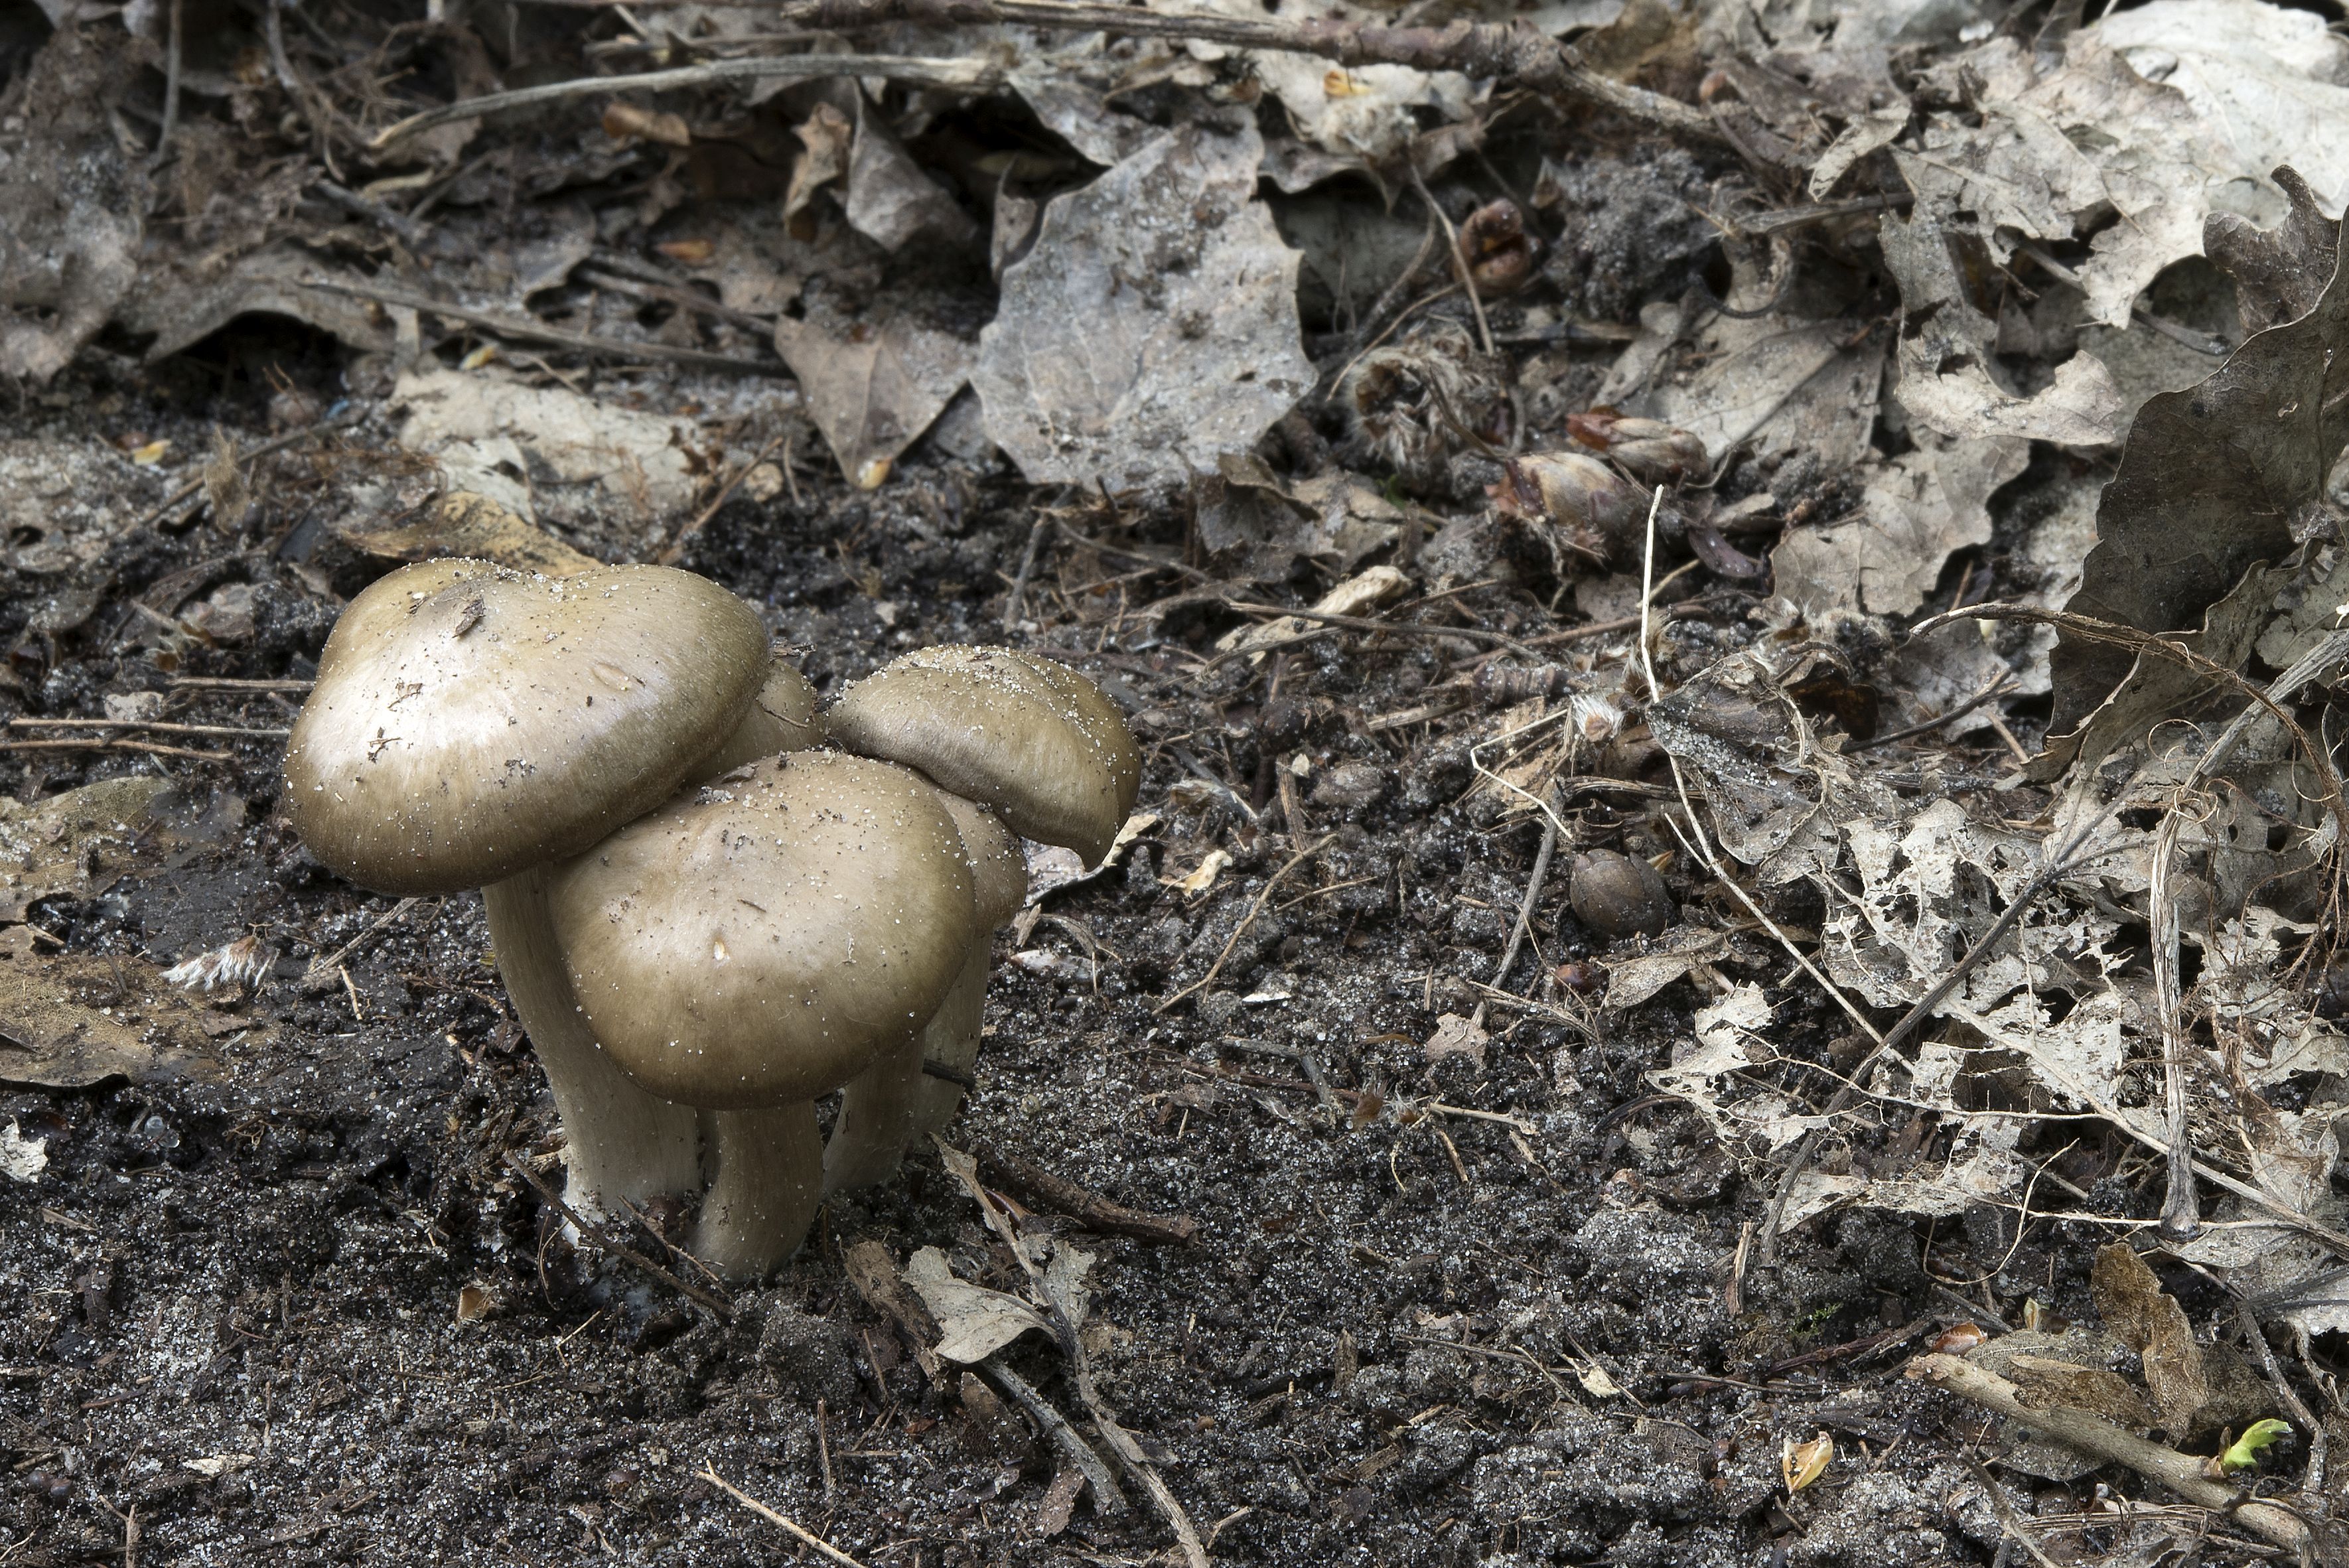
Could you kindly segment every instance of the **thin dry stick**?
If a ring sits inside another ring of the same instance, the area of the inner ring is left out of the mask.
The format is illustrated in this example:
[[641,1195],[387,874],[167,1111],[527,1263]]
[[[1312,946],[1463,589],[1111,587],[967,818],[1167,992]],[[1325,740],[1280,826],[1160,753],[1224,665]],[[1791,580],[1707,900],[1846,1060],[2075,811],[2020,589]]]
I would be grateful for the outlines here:
[[[1372,617],[1358,616],[1226,599],[1225,606],[1237,612],[1290,617],[1353,630],[1457,638],[1495,646],[1531,656],[1537,656],[1527,644],[1506,634],[1472,626],[1387,621]],[[1261,645],[1253,648],[1242,645],[1219,657],[1230,657],[1241,653],[1261,651]]]
[[2123,1465],[2197,1504],[2229,1516],[2268,1541],[2295,1551],[2310,1539],[2306,1526],[2288,1510],[2253,1498],[2202,1474],[2203,1460],[2139,1438],[2089,1412],[2061,1406],[2025,1406],[2022,1389],[2007,1379],[1953,1356],[1932,1353],[1911,1363],[1907,1377],[1927,1380],[2081,1451]]
[[682,556],[689,543],[719,511],[753,469],[766,459],[788,438],[778,437],[769,442],[757,456],[736,471],[713,498],[679,532],[677,538],[660,553],[659,563],[673,566]]
[[2188,1053],[2179,973],[2180,936],[2178,901],[2171,886],[2185,792],[2189,784],[2180,784],[2156,835],[2149,882],[2151,956],[2165,1070],[2165,1107],[2169,1122],[2166,1194],[2158,1233],[2173,1244],[2191,1240],[2200,1230],[2199,1199],[2193,1180],[2191,1131],[2188,1113]]
[[54,717],[21,717],[8,720],[8,728],[35,730],[71,728],[112,731],[125,730],[191,736],[228,737],[253,738],[283,738],[290,736],[289,728],[270,727],[252,727],[141,720],[123,720]]
[[1449,23],[1443,26],[1392,26],[1331,20],[1290,23],[1202,12],[1165,13],[1143,7],[1055,0],[780,0],[777,21],[810,30],[842,32],[903,21],[1020,26],[1059,30],[1197,39],[1247,48],[1312,55],[1347,65],[1387,63],[1495,79],[1553,98],[1581,98],[1683,137],[1716,145],[1727,139],[1708,111],[1600,75],[1585,65],[1578,51],[1523,25]]
[[1093,1384],[1089,1357],[1071,1315],[1009,1219],[978,1179],[974,1160],[932,1135],[944,1163],[978,1202],[988,1224],[1009,1249],[1028,1276],[1035,1298],[1047,1312],[1081,1398],[1102,1436],[1131,1476],[1143,1485],[1176,1537],[1189,1568],[1207,1568],[1208,1560],[1195,1528],[1183,1506],[1130,1431],[1123,1428]]
[[1252,925],[1262,911],[1272,892],[1288,874],[1314,855],[1337,835],[1326,835],[1295,855],[1268,878],[1242,921],[1237,925],[1216,959],[1201,979],[1162,1001],[1154,1011],[1154,1015],[1162,1015],[1184,999],[1211,984],[1235,949],[1239,939]]
[[171,0],[169,11],[165,92],[162,118],[156,145],[149,162],[150,170],[160,169],[167,160],[180,114],[182,56],[182,0]]
[[1480,344],[1485,355],[1493,356],[1496,352],[1485,314],[1466,258],[1462,253],[1457,228],[1429,191],[1414,159],[1409,162],[1413,181],[1421,198],[1440,222],[1445,235],[1453,273],[1468,297],[1478,330]]
[[710,86],[727,82],[877,77],[936,88],[988,90],[999,82],[1002,72],[980,60],[944,60],[887,56],[823,54],[728,59],[647,73],[573,79],[481,96],[413,114],[376,133],[367,146],[378,153],[404,139],[438,126],[512,109],[624,92],[655,92]]
[[353,953],[378,934],[404,917],[419,902],[416,896],[401,898],[388,910],[334,953],[315,960],[307,968],[299,984],[305,994],[316,994],[330,988],[336,984],[335,975]]
[[1019,618],[1030,583],[1039,558],[1043,540],[1052,528],[1052,520],[1048,516],[1040,516],[1032,525],[1020,562],[1007,598],[1001,622],[1008,629],[1015,625]]
[[1048,1400],[1019,1375],[992,1355],[977,1364],[979,1372],[1012,1397],[1035,1419],[1092,1490],[1095,1513],[1105,1520],[1122,1517],[1131,1508],[1108,1465]]
[[169,745],[120,738],[108,739],[84,739],[0,740],[0,751],[114,750],[225,763],[238,760],[232,754],[200,750]]
[[706,1466],[699,1473],[700,1478],[719,1487],[757,1515],[783,1529],[807,1545],[846,1568],[865,1568],[858,1560],[833,1546],[781,1513],[728,1482],[711,1468]]
[[411,309],[466,324],[501,335],[546,343],[621,359],[655,359],[766,376],[788,377],[788,367],[780,361],[757,360],[654,342],[614,339],[550,327],[535,322],[473,309],[408,291],[321,277],[304,279],[304,286]]
[[[1529,934],[1533,913],[1547,878],[1559,836],[1559,819],[1555,810],[1557,791],[1552,788],[1552,810],[1546,812],[1542,837],[1517,913],[1516,923],[1493,982],[1496,987],[1505,983]],[[1481,1029],[1490,998],[1480,1000],[1471,1018],[1471,1027]]]
[[1985,1466],[1969,1453],[1963,1456],[1990,1504],[2011,1538],[2017,1542],[2042,1568],[2059,1568],[2028,1532],[2019,1513]]
[[731,1320],[735,1313],[731,1302],[695,1286],[611,1233],[605,1226],[589,1222],[574,1210],[513,1152],[507,1151],[503,1161],[530,1185],[540,1198],[570,1222],[583,1237],[625,1258],[724,1319]]

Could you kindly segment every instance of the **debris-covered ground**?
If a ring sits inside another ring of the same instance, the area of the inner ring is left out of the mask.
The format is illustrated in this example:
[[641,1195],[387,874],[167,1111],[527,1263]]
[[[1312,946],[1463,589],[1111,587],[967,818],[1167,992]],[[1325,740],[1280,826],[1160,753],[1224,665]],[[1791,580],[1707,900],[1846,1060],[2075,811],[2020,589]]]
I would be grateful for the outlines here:
[[[2243,0],[2128,5],[1586,0],[1529,7],[776,0],[771,5],[0,0],[0,1563],[982,1562],[1781,1564],[2342,1562],[2349,1295],[2338,683],[2349,653],[2349,301],[2337,223],[2349,177],[2349,46],[2320,14]],[[1029,903],[999,941],[975,1093],[892,1185],[831,1199],[799,1257],[755,1289],[698,1270],[681,1208],[581,1233],[563,1219],[564,1132],[502,987],[478,895],[391,900],[338,881],[292,837],[278,802],[284,740],[340,606],[398,561],[467,554],[554,573],[579,557],[686,566],[740,594],[825,696],[916,646],[1002,642],[1070,663],[1115,698],[1146,757],[1140,803],[1102,865],[1034,847]]]

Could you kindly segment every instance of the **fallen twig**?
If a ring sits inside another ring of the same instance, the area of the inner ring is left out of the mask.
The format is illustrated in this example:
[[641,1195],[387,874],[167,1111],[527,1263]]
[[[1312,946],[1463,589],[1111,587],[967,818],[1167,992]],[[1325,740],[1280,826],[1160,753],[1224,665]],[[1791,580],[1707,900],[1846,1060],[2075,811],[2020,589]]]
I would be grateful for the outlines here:
[[285,738],[291,734],[286,727],[247,727],[156,721],[55,717],[17,717],[6,722],[10,729],[39,729],[80,728],[111,731],[129,730],[178,735],[256,738]]
[[[1542,837],[1520,903],[1515,925],[1492,984],[1497,989],[1505,983],[1528,935],[1534,911],[1542,892],[1559,837],[1559,820],[1556,809],[1556,790],[1552,790],[1552,810],[1546,811]],[[1479,1001],[1471,1019],[1471,1026],[1481,1030],[1490,998]]]
[[1291,872],[1309,859],[1334,839],[1333,835],[1326,835],[1295,855],[1269,877],[1241,922],[1237,925],[1218,956],[1200,980],[1165,998],[1154,1010],[1154,1015],[1163,1015],[1181,1001],[1211,984],[1235,949],[1238,941],[1259,915],[1275,887]]
[[464,99],[411,115],[376,133],[367,147],[377,153],[409,137],[440,125],[522,108],[626,92],[658,92],[740,81],[876,77],[937,88],[986,90],[1000,82],[1002,71],[980,60],[943,60],[889,56],[823,54],[766,57],[710,61],[688,67],[628,75],[576,78]]
[[728,1482],[710,1467],[706,1466],[699,1473],[700,1478],[719,1488],[754,1513],[785,1530],[802,1542],[845,1568],[865,1568],[857,1559],[834,1547],[780,1512]]
[[1187,1215],[1173,1215],[1133,1210],[991,1146],[978,1143],[971,1150],[987,1179],[1026,1202],[1071,1216],[1096,1232],[1130,1235],[1146,1241],[1188,1245],[1196,1244],[1200,1229],[1198,1221]]
[[120,738],[18,740],[0,741],[0,751],[92,750],[114,750],[225,763],[238,761],[233,754],[199,750],[169,745]]
[[586,1220],[575,1212],[511,1150],[504,1153],[504,1163],[532,1187],[541,1199],[569,1221],[583,1237],[623,1257],[722,1318],[730,1321],[735,1314],[730,1301],[697,1287],[618,1238],[603,1226]]
[[2223,1513],[2272,1543],[2297,1551],[2310,1539],[2306,1525],[2289,1510],[2251,1497],[2203,1474],[2204,1460],[2135,1436],[2095,1414],[2063,1406],[2025,1406],[2019,1386],[1974,1364],[1947,1354],[1930,1354],[1911,1362],[1906,1376],[1930,1382],[2030,1428],[2033,1432],[2131,1470],[2197,1504]]
[[1105,1461],[1040,1392],[994,1355],[976,1364],[978,1371],[1022,1406],[1078,1471],[1083,1475],[1093,1494],[1095,1512],[1106,1520],[1123,1516],[1131,1507]]
[[419,901],[415,896],[403,898],[334,953],[312,961],[298,984],[305,995],[315,995],[332,988],[337,982],[336,974],[353,953],[381,932],[405,916]]
[[1207,1568],[1208,1560],[1194,1522],[1131,1432],[1121,1425],[1094,1386],[1088,1356],[1077,1326],[1009,1216],[995,1202],[978,1179],[975,1161],[933,1136],[946,1166],[974,1197],[989,1226],[1012,1253],[1029,1279],[1037,1304],[1047,1313],[1079,1394],[1101,1434],[1129,1474],[1143,1487],[1174,1533],[1188,1568]]
[[542,342],[616,358],[656,359],[767,376],[789,376],[788,367],[780,360],[758,360],[655,342],[615,339],[551,327],[536,322],[460,305],[413,292],[314,276],[304,281],[304,286],[408,308],[457,321],[502,335]]

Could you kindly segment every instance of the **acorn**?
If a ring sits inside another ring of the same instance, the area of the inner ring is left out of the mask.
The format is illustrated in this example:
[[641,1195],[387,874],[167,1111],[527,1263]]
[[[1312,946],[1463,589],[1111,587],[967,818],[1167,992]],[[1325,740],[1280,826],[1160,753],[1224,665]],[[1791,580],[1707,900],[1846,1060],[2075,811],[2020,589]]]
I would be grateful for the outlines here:
[[1578,919],[1592,931],[1611,939],[1632,934],[1658,935],[1670,924],[1676,912],[1661,874],[1645,860],[1606,850],[1593,850],[1579,855],[1575,861],[1568,901]]

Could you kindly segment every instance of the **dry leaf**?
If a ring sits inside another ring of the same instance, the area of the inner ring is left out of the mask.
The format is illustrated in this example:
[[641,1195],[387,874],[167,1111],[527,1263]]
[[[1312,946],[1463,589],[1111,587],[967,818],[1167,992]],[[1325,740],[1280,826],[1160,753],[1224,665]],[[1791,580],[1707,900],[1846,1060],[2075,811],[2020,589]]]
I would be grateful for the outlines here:
[[481,494],[527,521],[576,523],[594,507],[638,526],[667,521],[688,511],[699,484],[678,440],[678,419],[617,407],[559,386],[535,387],[501,372],[468,373],[437,368],[399,377],[392,399],[405,416],[398,436],[402,446],[436,462],[455,490]]
[[854,317],[842,314],[829,292],[812,292],[803,318],[779,317],[774,331],[775,348],[799,379],[809,416],[823,434],[844,476],[860,488],[872,489],[885,481],[895,458],[932,424],[969,378],[976,351],[963,336],[931,322],[931,312],[915,308],[908,298],[885,294]]
[[121,862],[151,829],[172,786],[168,779],[138,775],[88,785],[29,805],[0,796],[0,922],[22,921],[29,906],[43,899],[63,895],[83,900],[99,893],[121,874]]
[[48,1163],[47,1140],[37,1138],[26,1138],[21,1134],[18,1122],[12,1119],[0,1131],[0,1175],[19,1182],[36,1182]]
[[601,123],[604,131],[616,139],[640,139],[676,148],[688,148],[693,144],[692,135],[684,118],[672,112],[649,110],[616,100],[604,109]]
[[913,160],[870,102],[859,94],[854,140],[849,154],[843,209],[851,226],[893,253],[916,240],[926,240],[936,246],[958,247],[969,243],[978,235],[977,224],[945,189]]
[[480,1281],[471,1281],[460,1287],[455,1302],[455,1321],[461,1325],[479,1321],[491,1315],[501,1305],[498,1296],[491,1285]]
[[16,954],[0,957],[0,1082],[53,1088],[83,1088],[119,1078],[137,1082],[202,1071],[209,1038],[201,1023],[205,1010],[165,982],[156,966],[136,956]]
[[1190,872],[1180,878],[1161,878],[1162,882],[1194,896],[1204,892],[1213,886],[1223,870],[1232,864],[1232,856],[1219,848],[1209,851],[1197,866]]
[[2194,1414],[2209,1399],[2209,1388],[2202,1355],[2182,1307],[2164,1291],[2147,1264],[2125,1243],[2114,1243],[2097,1250],[2090,1281],[2099,1314],[2107,1329],[2141,1357],[2146,1377],[2165,1426],[2178,1436],[2189,1430]]
[[334,531],[344,542],[371,554],[407,561],[462,557],[488,560],[521,571],[559,576],[591,569],[601,562],[569,546],[492,500],[460,490],[434,500],[423,519],[406,526],[371,531],[337,522]]
[[1315,374],[1303,351],[1295,294],[1299,257],[1284,244],[1255,188],[1263,145],[1252,125],[1230,135],[1191,126],[1162,135],[1085,187],[1050,201],[1030,254],[1003,271],[999,313],[983,333],[973,380],[985,409],[989,434],[1033,483],[1102,483],[1112,489],[1172,487],[1213,466],[1221,452],[1248,448],[1310,387]]
[[1086,1483],[1082,1472],[1072,1468],[1057,1472],[1039,1501],[1031,1529],[1036,1538],[1050,1540],[1066,1529],[1071,1521],[1074,1507]]
[[[804,150],[795,161],[782,210],[787,224],[798,218],[822,188],[847,172],[849,148],[855,133],[853,123],[842,109],[829,102],[819,102],[794,132]],[[802,238],[812,238],[812,231]]]
[[1461,1056],[1469,1057],[1480,1071],[1485,1065],[1485,1051],[1490,1037],[1488,1032],[1467,1017],[1455,1014],[1446,1013],[1440,1016],[1435,1029],[1423,1044],[1423,1056],[1432,1068],[1449,1057]]
[[1823,1429],[1813,1439],[1797,1446],[1789,1438],[1782,1443],[1782,1477],[1790,1494],[1800,1491],[1819,1479],[1836,1456],[1832,1437]]
[[1864,463],[1857,473],[1863,488],[1859,506],[1851,517],[1829,524],[1789,530],[1771,556],[1778,592],[1812,616],[1857,608],[1871,614],[1906,614],[1920,609],[1951,552],[1989,542],[1992,529],[1987,504],[1992,492],[2023,472],[2028,443],[2010,437],[1957,439],[1920,429],[1914,448],[1898,457]]
[[902,1274],[919,1295],[943,1334],[935,1352],[945,1359],[964,1363],[978,1362],[1030,1329],[1050,1330],[1036,1309],[1019,1298],[971,1284],[954,1276],[942,1250],[926,1246],[912,1255]]
[[[124,41],[104,41],[99,31],[64,27],[30,56],[23,82],[12,84],[8,158],[0,167],[0,380],[47,383],[107,322],[138,281],[147,183],[116,134],[113,106],[124,99],[144,62]],[[42,128],[39,136],[17,134],[27,123]]]

